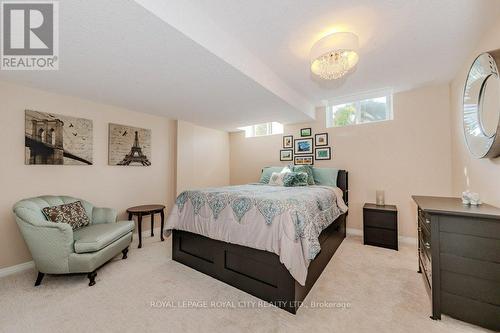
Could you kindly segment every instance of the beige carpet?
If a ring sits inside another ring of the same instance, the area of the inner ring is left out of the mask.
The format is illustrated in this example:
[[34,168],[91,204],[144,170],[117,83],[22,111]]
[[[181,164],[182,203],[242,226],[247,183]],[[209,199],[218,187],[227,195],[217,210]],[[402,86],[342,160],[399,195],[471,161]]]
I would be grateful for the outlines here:
[[[240,308],[246,304],[260,300],[223,283],[171,260],[170,238],[162,243],[156,238],[146,238],[142,249],[132,248],[126,261],[117,258],[99,270],[95,286],[88,288],[86,276],[46,276],[41,286],[34,289],[35,271],[30,271],[0,279],[0,332],[231,332],[474,332],[487,331],[444,316],[442,321],[429,320],[430,302],[420,275],[416,273],[416,251],[412,246],[402,245],[399,252],[362,245],[360,237],[347,237],[305,300],[305,305],[324,304],[337,308],[301,308],[295,316],[274,307]],[[197,309],[182,301],[199,301]],[[213,301],[218,302],[215,307],[209,307]]]

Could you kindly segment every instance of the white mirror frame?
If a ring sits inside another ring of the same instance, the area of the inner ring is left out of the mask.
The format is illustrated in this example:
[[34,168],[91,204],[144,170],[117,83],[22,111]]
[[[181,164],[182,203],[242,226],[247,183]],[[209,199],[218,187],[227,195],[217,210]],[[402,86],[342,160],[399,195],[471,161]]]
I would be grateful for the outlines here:
[[[498,50],[480,54],[473,63],[468,73],[464,89],[463,100],[463,125],[466,144],[471,154],[477,158],[494,158],[500,156],[500,109],[497,110],[498,118],[498,122],[495,133],[491,135],[487,134],[481,121],[482,108],[485,95],[486,82],[489,80],[500,80],[498,68],[500,64],[500,49]],[[498,98],[500,98],[500,91],[497,90]],[[480,88],[478,90],[478,84],[480,84]]]

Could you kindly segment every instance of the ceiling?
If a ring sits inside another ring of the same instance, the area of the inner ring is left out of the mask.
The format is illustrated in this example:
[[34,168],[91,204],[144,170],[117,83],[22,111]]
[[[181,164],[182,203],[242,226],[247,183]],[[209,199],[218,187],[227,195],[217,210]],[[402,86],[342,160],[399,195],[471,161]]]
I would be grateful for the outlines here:
[[[223,29],[228,31],[244,44],[292,88],[316,105],[322,101],[373,90],[390,88],[396,91],[406,90],[428,84],[446,82],[452,79],[477,45],[478,39],[494,21],[500,19],[500,1],[464,0],[313,0],[286,0],[280,1],[258,0],[196,0],[202,11],[212,18]],[[343,81],[326,83],[312,79],[309,68],[309,52],[314,43],[322,37],[334,31],[350,31],[356,33],[360,40],[360,61],[356,71]]]
[[314,111],[312,104],[294,105],[294,101],[279,97],[270,89],[264,88],[261,84],[244,74],[148,11],[134,1],[116,0],[82,0],[59,1],[60,62],[58,71],[0,71],[0,80],[18,83],[46,90],[119,106],[132,110],[171,117],[222,130],[233,130],[239,126],[247,125],[249,120],[262,123],[274,119],[283,122],[303,122],[311,119],[311,115],[303,111]]
[[[268,121],[290,123],[307,121],[314,117],[314,107],[341,97],[382,89],[405,90],[429,84],[450,81],[475,48],[479,39],[493,22],[500,17],[500,1],[492,0],[376,0],[251,0],[107,0],[66,0],[60,3],[60,71],[0,71],[0,80],[11,81],[47,90],[116,105],[143,112],[162,115],[224,130],[233,130],[239,126]],[[310,77],[308,51],[315,41],[331,31],[352,31],[360,37],[360,61],[356,70],[342,81],[322,82]]]

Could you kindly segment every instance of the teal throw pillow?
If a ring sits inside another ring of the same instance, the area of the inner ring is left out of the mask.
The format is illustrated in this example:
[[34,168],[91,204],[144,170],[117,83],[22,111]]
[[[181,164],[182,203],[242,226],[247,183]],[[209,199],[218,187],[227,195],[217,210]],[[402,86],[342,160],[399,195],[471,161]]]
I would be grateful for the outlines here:
[[313,169],[311,166],[307,165],[302,165],[298,166],[294,166],[293,172],[303,172],[307,173],[308,178],[307,179],[307,184],[310,185],[315,185],[315,183],[313,173]]
[[337,185],[338,169],[332,168],[313,168],[313,173],[315,184],[318,185],[337,187]]
[[286,173],[284,177],[283,178],[283,186],[288,187],[302,186],[306,186],[308,185],[307,181],[308,177],[307,173],[303,172],[289,172],[291,173]]

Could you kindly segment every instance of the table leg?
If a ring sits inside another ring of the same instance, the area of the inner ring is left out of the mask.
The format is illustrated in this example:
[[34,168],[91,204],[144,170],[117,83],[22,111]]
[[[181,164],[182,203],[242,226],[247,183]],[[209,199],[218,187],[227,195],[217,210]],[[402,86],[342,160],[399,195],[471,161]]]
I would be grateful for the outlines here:
[[151,216],[151,237],[154,237],[154,230],[153,232],[154,226],[154,213],[152,213]]
[[139,243],[138,248],[141,248],[142,246],[142,214],[138,214],[138,227]]
[[161,218],[161,229],[160,231],[161,241],[164,241],[163,228],[164,230],[164,210],[161,210],[160,214]]

